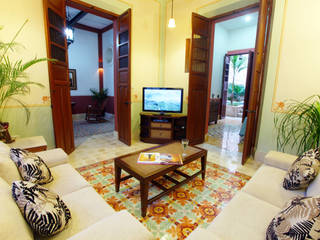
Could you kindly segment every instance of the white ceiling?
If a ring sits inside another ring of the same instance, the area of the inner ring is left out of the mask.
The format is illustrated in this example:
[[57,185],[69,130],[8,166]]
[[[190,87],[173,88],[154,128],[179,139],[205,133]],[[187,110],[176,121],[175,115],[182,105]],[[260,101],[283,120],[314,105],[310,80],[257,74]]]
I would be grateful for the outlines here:
[[[258,20],[258,12],[253,12],[255,13],[252,13],[238,17],[232,19],[217,23],[221,27],[225,28],[226,30],[230,30],[242,28],[252,26],[254,25],[257,26]],[[246,21],[247,16],[248,17],[250,17],[250,21]]]
[[[98,29],[101,29],[113,23],[111,20],[101,17],[88,13],[82,18],[78,21],[78,23],[91,27]],[[67,19],[70,20],[80,12],[80,10],[67,6],[66,9]]]

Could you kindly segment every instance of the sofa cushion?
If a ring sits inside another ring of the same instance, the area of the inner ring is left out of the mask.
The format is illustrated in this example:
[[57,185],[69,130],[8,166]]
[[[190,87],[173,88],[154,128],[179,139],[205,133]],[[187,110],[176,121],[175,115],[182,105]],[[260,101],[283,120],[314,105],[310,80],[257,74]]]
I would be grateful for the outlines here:
[[21,180],[21,177],[17,168],[15,164],[10,158],[10,149],[7,151],[0,151],[0,177],[4,179],[10,186],[12,182],[17,180]]
[[54,236],[50,239],[59,240],[64,240],[74,235],[95,223],[99,221],[105,217],[110,215],[114,213],[114,211],[100,196],[92,187],[87,187],[63,196],[62,195],[62,199],[70,209],[72,217],[72,220],[69,225],[65,230]]
[[267,230],[266,237],[267,240],[282,239],[290,240],[305,239],[312,239],[316,240],[320,239],[320,198],[304,197],[296,197],[288,202],[284,209],[278,214],[273,218]]
[[319,149],[315,149],[314,151],[313,149],[304,153],[296,159],[292,165],[289,169],[288,172],[285,177],[283,182],[283,186],[285,189],[292,190],[303,189],[308,187],[309,183],[313,181],[317,175],[319,171],[320,167],[320,154]]
[[280,208],[282,208],[287,201],[294,197],[298,195],[300,196],[304,196],[305,192],[304,190],[299,190],[291,191],[287,190],[282,187],[282,183],[283,179],[286,174],[286,171],[273,167],[265,165],[262,165],[251,179],[245,186],[243,189],[243,191]]
[[0,178],[0,218],[0,239],[13,240],[19,239],[28,240],[33,240],[33,234],[30,228],[20,212],[19,209],[12,198],[11,190],[11,186],[4,180]]
[[35,154],[22,149],[16,148],[12,148],[10,151],[10,158],[13,160],[17,167],[23,180],[26,181],[38,184],[45,184],[51,182],[53,179],[51,172],[47,166],[41,158]]
[[53,176],[54,180],[44,186],[46,187],[60,195],[64,195],[80,189],[85,187],[90,186],[90,184],[82,178],[80,174],[69,164],[64,164],[51,168],[51,172]]
[[150,240],[155,239],[149,231],[134,217],[127,211],[123,210],[124,211],[116,212],[109,216],[94,224],[82,231],[67,240],[88,240],[86,239],[95,240],[107,239],[128,240]]
[[236,195],[230,202],[213,221],[208,227],[207,230],[212,232],[223,239],[246,240],[250,239],[259,240],[265,240],[267,226],[275,215],[281,210],[279,208],[248,194],[244,192],[240,191]]
[[208,230],[198,227],[197,229],[190,234],[187,238],[187,240],[206,240],[204,239],[211,240],[221,240],[223,239],[219,237],[214,233]]
[[62,231],[67,225],[71,218],[70,210],[67,207],[57,194],[37,184],[25,181],[15,181],[12,185],[12,195],[24,217],[34,231],[39,234],[46,237],[51,236],[57,233]]
[[1,141],[0,142],[0,153],[5,153],[9,154],[10,150],[10,146],[9,146]]

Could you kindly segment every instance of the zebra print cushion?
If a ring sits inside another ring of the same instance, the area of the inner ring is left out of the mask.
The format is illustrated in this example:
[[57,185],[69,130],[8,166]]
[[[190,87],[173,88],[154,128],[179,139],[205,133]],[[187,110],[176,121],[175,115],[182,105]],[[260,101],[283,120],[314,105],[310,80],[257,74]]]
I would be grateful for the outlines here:
[[320,168],[320,154],[319,149],[314,149],[316,150],[310,150],[304,153],[296,159],[288,171],[288,172],[285,177],[283,183],[283,187],[288,190],[294,190],[307,188],[310,183],[314,180],[318,173]]
[[15,163],[23,180],[39,184],[45,184],[51,182],[53,179],[51,172],[45,163],[40,157],[33,153],[31,153],[25,150],[16,148],[12,148],[10,151],[10,156],[11,158]]
[[312,197],[296,197],[288,202],[284,209],[277,216],[273,218],[267,230],[266,235],[266,240],[312,240],[316,240],[320,239],[320,198]]
[[21,212],[28,223],[34,231],[42,236],[51,236],[63,230],[71,219],[70,211],[64,203],[57,194],[37,184],[25,181],[16,181],[12,183],[12,195]]

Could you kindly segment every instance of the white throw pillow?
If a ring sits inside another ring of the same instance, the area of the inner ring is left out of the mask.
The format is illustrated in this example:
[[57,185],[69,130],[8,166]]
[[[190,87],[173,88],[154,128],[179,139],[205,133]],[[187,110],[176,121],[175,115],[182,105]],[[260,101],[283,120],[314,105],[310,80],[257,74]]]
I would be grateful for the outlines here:
[[71,214],[70,211],[65,204],[60,198],[57,194],[39,185],[30,182],[22,181],[15,181],[12,185],[12,195],[21,212],[26,220],[34,231],[42,236],[51,236],[57,233],[62,231],[67,225],[71,218]]
[[10,156],[12,160],[13,160],[17,167],[23,180],[39,184],[45,184],[50,183],[53,179],[52,175],[50,170],[45,163],[39,156],[35,154],[22,149],[16,148],[12,148],[10,151]]

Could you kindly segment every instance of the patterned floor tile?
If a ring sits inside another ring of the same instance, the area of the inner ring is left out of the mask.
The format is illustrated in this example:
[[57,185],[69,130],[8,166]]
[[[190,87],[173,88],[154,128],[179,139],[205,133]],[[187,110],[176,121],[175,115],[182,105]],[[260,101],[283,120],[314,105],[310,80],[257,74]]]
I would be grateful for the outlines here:
[[[131,178],[121,183],[119,192],[115,193],[113,161],[109,160],[83,167],[77,169],[84,178],[93,185],[94,189],[105,199],[105,201],[117,211],[126,209],[148,228],[155,238],[163,240],[185,239],[189,234],[199,226],[206,227],[221,211],[226,204],[230,201],[237,191],[241,189],[250,178],[250,177],[244,174],[230,171],[226,168],[211,162],[207,162],[206,178],[204,182],[199,176],[188,183],[178,188],[174,191],[149,205],[147,211],[147,217],[141,218],[140,191],[140,184],[136,179]],[[199,170],[200,165],[196,162],[182,168],[183,173],[191,174]],[[149,199],[162,191],[159,188],[150,184],[149,191]],[[156,180],[168,187],[172,185],[169,180],[162,178]],[[173,174],[172,176],[180,181],[184,179]],[[127,175],[124,172],[123,176]]]

